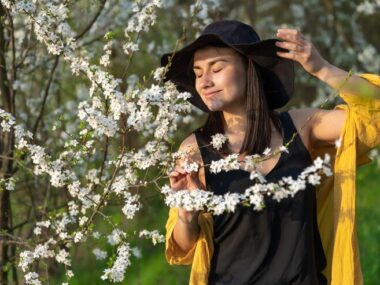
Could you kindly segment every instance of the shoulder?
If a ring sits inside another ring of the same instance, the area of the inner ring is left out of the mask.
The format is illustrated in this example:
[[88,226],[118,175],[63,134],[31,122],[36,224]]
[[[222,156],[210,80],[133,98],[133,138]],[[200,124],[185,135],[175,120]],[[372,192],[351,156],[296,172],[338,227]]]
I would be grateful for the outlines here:
[[182,142],[179,147],[179,151],[184,152],[185,156],[186,157],[191,161],[193,161],[199,163],[202,161],[201,156],[198,145],[196,137],[194,133],[192,133],[186,137]]
[[[198,143],[196,137],[194,133],[191,133],[190,135],[183,140],[179,147],[179,152],[184,152],[184,156],[189,162],[193,163],[193,162],[197,163],[199,167],[198,176],[202,185],[203,189],[206,189],[205,172],[203,164],[202,156],[199,149]],[[184,159],[183,158],[178,160],[177,159],[177,164],[181,164],[182,163]]]
[[192,133],[186,137],[181,143],[179,147],[179,150],[184,151],[195,149],[198,149],[198,146],[196,138],[194,133]]
[[327,110],[316,108],[303,108],[299,109],[295,109],[289,110],[289,114],[291,117],[296,127],[297,131],[301,133],[302,138],[306,140],[309,146],[316,146],[320,144],[331,144],[335,142],[339,137],[345,121],[346,115],[345,110],[339,109]]

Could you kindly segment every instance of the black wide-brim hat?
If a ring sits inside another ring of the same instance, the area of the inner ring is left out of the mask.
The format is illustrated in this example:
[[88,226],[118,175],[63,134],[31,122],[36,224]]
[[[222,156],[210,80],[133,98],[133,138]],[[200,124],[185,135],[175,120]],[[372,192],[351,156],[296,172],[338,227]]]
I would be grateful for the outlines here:
[[278,51],[288,51],[275,46],[276,39],[272,39],[262,40],[251,26],[235,20],[224,20],[211,23],[205,28],[197,39],[176,52],[164,54],[161,58],[161,66],[167,66],[170,60],[171,62],[164,79],[174,82],[180,91],[186,91],[191,93],[192,97],[189,99],[191,103],[204,111],[209,112],[208,108],[204,103],[195,89],[195,76],[190,65],[192,64],[194,52],[198,49],[207,46],[229,47],[246,57],[251,59],[255,62],[262,81],[265,95],[270,109],[276,109],[282,107],[288,102],[294,91],[294,66],[293,61],[279,57],[276,53]]

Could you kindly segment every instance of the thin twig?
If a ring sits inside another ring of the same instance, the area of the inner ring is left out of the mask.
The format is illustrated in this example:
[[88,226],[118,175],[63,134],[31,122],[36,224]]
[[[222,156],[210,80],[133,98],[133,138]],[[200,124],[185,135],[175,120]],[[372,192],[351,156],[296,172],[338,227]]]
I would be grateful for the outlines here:
[[44,110],[51,85],[51,84],[53,80],[54,74],[59,62],[59,56],[58,54],[55,58],[55,61],[52,70],[51,70],[49,79],[47,85],[45,89],[43,100],[41,104],[41,108],[40,111],[39,116],[38,116],[33,128],[33,137],[35,137],[39,124],[42,119],[44,112]]
[[90,30],[101,14],[102,10],[103,11],[106,0],[100,0],[101,3],[96,13],[93,18],[89,23],[84,29],[82,32],[75,36],[75,40],[77,40],[81,38]]

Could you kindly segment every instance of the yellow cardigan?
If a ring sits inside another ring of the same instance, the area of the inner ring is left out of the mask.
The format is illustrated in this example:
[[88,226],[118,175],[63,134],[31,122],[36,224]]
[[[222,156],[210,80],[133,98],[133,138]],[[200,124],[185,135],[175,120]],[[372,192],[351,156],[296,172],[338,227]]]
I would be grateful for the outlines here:
[[[356,231],[355,215],[356,197],[356,166],[370,162],[367,154],[370,149],[376,147],[380,142],[380,100],[371,99],[355,96],[340,94],[347,104],[335,106],[346,111],[346,121],[341,135],[342,140],[341,145],[337,150],[333,147],[315,150],[312,154],[313,158],[327,152],[335,158],[334,167],[334,175],[325,180],[317,189],[317,211],[318,225],[327,261],[327,266],[324,273],[331,285],[359,285],[363,284]],[[187,253],[181,251],[176,245],[172,237],[173,230],[177,221],[177,209],[171,208],[166,226],[166,258],[170,265],[192,265],[189,285],[203,285],[207,283],[211,260],[214,251],[213,242],[213,220],[211,214],[205,213],[199,215],[200,235],[194,247]],[[363,74],[362,77],[380,87],[380,76],[369,74]]]

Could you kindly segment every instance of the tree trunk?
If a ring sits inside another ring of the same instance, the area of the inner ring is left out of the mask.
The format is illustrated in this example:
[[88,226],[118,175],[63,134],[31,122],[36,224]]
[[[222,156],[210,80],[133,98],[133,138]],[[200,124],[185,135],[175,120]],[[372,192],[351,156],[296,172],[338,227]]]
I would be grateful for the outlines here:
[[[7,234],[12,234],[11,227],[11,219],[10,212],[11,208],[10,199],[10,191],[3,189],[0,193],[0,258],[0,284],[8,284],[8,274],[11,267],[9,262],[11,258],[7,241]],[[5,29],[4,25],[5,15],[4,7],[0,3],[0,87],[2,108],[7,112],[12,113],[14,112],[7,74],[5,54],[6,54],[6,44],[4,34]],[[0,178],[6,179],[12,176],[13,139],[13,131],[9,132],[0,132],[0,154],[2,157],[0,161]]]

